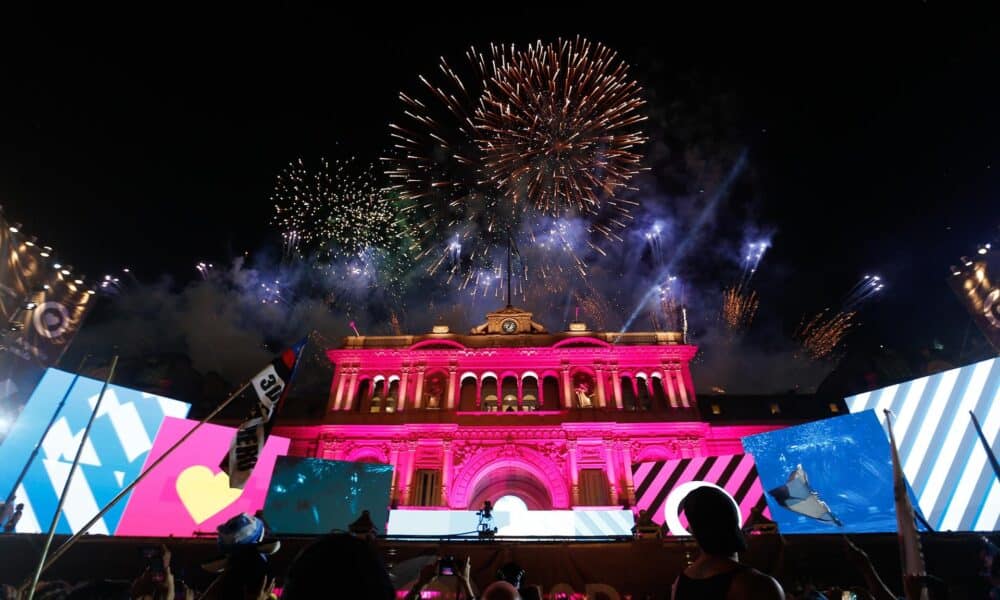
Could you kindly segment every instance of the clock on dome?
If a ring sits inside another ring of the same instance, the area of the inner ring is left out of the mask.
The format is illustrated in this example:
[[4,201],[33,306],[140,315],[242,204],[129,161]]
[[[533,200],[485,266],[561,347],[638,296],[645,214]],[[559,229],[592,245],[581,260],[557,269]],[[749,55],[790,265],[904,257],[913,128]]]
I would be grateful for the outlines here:
[[546,328],[532,320],[532,313],[523,309],[511,306],[488,313],[486,322],[472,329],[471,334],[500,334],[505,335],[546,333]]

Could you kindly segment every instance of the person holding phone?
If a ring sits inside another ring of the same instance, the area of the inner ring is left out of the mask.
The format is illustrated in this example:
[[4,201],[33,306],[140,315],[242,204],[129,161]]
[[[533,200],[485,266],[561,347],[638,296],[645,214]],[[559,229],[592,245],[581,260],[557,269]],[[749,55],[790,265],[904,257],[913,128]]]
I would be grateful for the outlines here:
[[[467,557],[461,570],[457,569],[455,558],[451,556],[442,556],[434,563],[428,564],[421,570],[417,581],[410,589],[404,600],[418,600],[422,591],[426,588],[432,587],[440,588],[434,591],[442,591],[442,587],[454,588],[455,597],[467,600],[472,600],[476,598],[470,579],[471,559]],[[454,586],[446,584],[447,578],[454,578]]]
[[143,548],[142,553],[146,561],[146,566],[142,575],[133,583],[130,597],[135,600],[175,600],[175,581],[170,567],[171,557],[171,552],[164,544],[157,547]]

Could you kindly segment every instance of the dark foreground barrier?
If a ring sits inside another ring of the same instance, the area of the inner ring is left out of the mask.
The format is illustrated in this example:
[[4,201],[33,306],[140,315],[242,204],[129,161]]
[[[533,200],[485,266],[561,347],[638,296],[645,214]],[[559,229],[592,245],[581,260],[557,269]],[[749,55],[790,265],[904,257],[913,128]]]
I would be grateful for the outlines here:
[[[514,560],[527,570],[526,583],[540,585],[546,594],[575,592],[597,598],[665,598],[673,579],[698,552],[691,539],[608,542],[410,541],[380,540],[378,544],[389,566],[422,555],[453,555],[458,559],[471,558],[473,579],[481,588],[490,582],[499,566]],[[138,575],[144,567],[143,548],[164,543],[172,549],[175,574],[200,590],[212,580],[198,565],[219,556],[213,539],[136,538],[89,536],[82,539],[43,576],[43,580],[131,579]],[[861,576],[846,558],[840,536],[796,536],[752,535],[744,561],[776,576],[789,591],[806,582],[822,587],[862,584]],[[971,534],[929,534],[922,537],[928,570],[947,582],[952,598],[978,597],[981,588],[978,536]],[[44,539],[38,535],[0,535],[0,581],[13,584],[30,574]],[[890,588],[899,589],[899,553],[895,535],[858,535],[851,538],[869,554]],[[274,572],[280,575],[311,538],[285,538],[280,552],[273,557]],[[57,537],[54,548],[63,541]]]

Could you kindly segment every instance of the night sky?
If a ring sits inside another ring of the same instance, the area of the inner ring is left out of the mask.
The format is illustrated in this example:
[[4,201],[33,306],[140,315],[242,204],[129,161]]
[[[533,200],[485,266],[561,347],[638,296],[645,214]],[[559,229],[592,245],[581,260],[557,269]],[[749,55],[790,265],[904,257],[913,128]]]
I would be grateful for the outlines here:
[[[0,201],[6,214],[92,276],[130,265],[143,282],[170,275],[178,288],[196,277],[196,260],[222,261],[277,244],[268,198],[275,173],[297,156],[378,158],[387,141],[387,123],[399,115],[398,91],[414,88],[417,74],[433,70],[439,55],[460,56],[467,46],[582,35],[618,50],[645,89],[657,156],[653,161],[656,196],[669,204],[672,193],[697,193],[692,162],[705,159],[707,184],[741,151],[747,152],[748,169],[723,206],[714,232],[731,244],[743,223],[775,232],[757,283],[763,312],[786,332],[804,314],[835,304],[863,272],[878,272],[890,283],[881,300],[867,308],[851,347],[893,346],[912,355],[937,340],[954,360],[962,344],[983,344],[945,282],[949,264],[997,235],[1000,222],[1000,109],[1000,38],[993,18],[968,15],[960,23],[926,5],[914,5],[891,15],[861,15],[838,23],[826,15],[732,15],[728,25],[719,13],[666,17],[547,9],[400,14],[385,10],[364,18],[336,11],[295,15],[73,15],[25,21],[0,58]],[[715,274],[708,266],[698,277],[710,280]]]

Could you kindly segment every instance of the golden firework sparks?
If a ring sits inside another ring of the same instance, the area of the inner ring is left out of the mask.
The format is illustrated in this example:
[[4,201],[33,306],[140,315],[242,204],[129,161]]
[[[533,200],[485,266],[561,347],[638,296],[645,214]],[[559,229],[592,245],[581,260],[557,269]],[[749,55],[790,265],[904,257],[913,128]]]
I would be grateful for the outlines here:
[[[420,77],[417,93],[401,93],[402,117],[390,125],[391,148],[382,160],[391,192],[398,197],[397,218],[405,226],[414,257],[425,264],[430,274],[441,273],[461,288],[481,285],[484,275],[503,263],[509,236],[523,249],[535,248],[546,256],[530,265],[532,278],[545,278],[556,263],[585,279],[588,271],[580,253],[588,249],[601,253],[601,243],[623,241],[618,232],[630,225],[629,207],[636,203],[620,197],[629,180],[639,171],[640,150],[645,138],[636,125],[642,121],[640,87],[628,76],[628,67],[608,48],[579,38],[574,42],[540,43],[524,48],[491,44],[487,54],[470,47],[463,62],[453,64],[442,58],[434,75]],[[525,118],[535,104],[544,107],[546,122],[528,123]],[[533,148],[542,141],[549,144],[548,150]],[[527,153],[520,164],[514,158],[523,151]],[[521,77],[532,89],[522,89]],[[531,96],[546,89],[545,97]]]
[[733,286],[724,290],[721,317],[725,325],[732,331],[742,331],[748,328],[752,322],[759,307],[759,300],[755,290],[746,291],[740,286]]
[[570,214],[598,214],[605,205],[620,213],[628,213],[629,202],[614,198],[640,170],[642,156],[639,150],[647,139],[637,125],[647,118],[639,112],[644,103],[638,83],[630,77],[627,65],[610,48],[578,37],[575,41],[561,40],[553,44],[539,41],[514,54],[499,67],[487,85],[475,118],[486,178],[514,205],[527,204],[542,214],[558,217]]
[[832,315],[828,315],[829,309],[822,311],[807,321],[803,318],[795,337],[800,340],[803,348],[810,358],[817,360],[828,357],[840,347],[849,330],[856,325],[855,318],[857,314],[855,311],[845,312],[838,312]]

